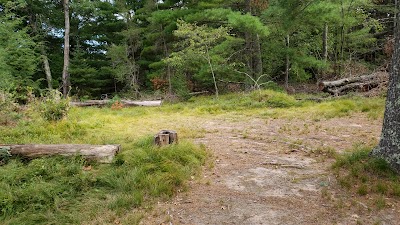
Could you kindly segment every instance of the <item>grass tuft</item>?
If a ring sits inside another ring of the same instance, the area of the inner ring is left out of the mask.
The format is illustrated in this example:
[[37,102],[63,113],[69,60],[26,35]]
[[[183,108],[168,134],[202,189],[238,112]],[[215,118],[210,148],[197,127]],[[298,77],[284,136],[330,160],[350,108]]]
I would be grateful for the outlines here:
[[376,196],[375,204],[378,209],[382,209],[385,205],[384,201],[384,197],[399,196],[400,192],[400,176],[393,171],[385,160],[368,156],[371,150],[371,147],[361,145],[357,145],[350,151],[336,157],[336,161],[333,165],[334,171],[338,179],[339,184],[352,192],[356,193],[361,196],[369,195],[370,196]]
[[[54,224],[85,223],[99,216],[109,214],[124,215],[131,209],[142,205],[144,201],[154,201],[154,199],[169,197],[185,186],[185,181],[198,172],[200,168],[204,163],[207,155],[205,149],[184,141],[179,144],[161,148],[153,147],[152,142],[152,137],[147,137],[136,142],[131,149],[125,149],[111,165],[100,165],[94,164],[90,165],[92,169],[88,171],[83,168],[88,166],[88,162],[79,157],[71,158],[55,157],[35,159],[30,161],[25,161],[18,159],[13,159],[7,164],[0,167],[0,220],[7,224]],[[109,223],[114,221],[105,221]]]

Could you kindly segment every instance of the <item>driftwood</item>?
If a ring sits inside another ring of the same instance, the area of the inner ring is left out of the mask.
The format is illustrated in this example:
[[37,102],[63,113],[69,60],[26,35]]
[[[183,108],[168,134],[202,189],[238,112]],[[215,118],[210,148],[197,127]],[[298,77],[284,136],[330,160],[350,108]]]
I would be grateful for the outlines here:
[[[123,105],[124,106],[149,106],[147,107],[156,106],[161,106],[162,102],[161,100],[151,101],[138,101],[124,100],[120,100],[120,101]],[[113,102],[112,100],[87,100],[89,101],[79,102],[70,102],[70,105],[73,106],[79,107],[96,106],[104,106]]]
[[388,80],[388,74],[384,72],[378,72],[373,74],[356,77],[346,78],[333,81],[323,81],[319,83],[319,89],[324,92],[332,94],[336,96],[344,94],[350,91],[358,91],[365,92],[377,87],[384,83]]
[[178,136],[176,131],[170,130],[162,130],[154,136],[154,144],[160,146],[162,146],[174,143],[178,143]]
[[120,145],[97,145],[75,144],[60,144],[50,145],[29,144],[25,145],[0,145],[0,149],[7,149],[11,156],[19,156],[27,158],[36,158],[46,156],[56,156],[54,155],[70,156],[79,155],[86,159],[91,160],[97,161],[101,163],[111,163],[115,155],[120,151],[121,147]]

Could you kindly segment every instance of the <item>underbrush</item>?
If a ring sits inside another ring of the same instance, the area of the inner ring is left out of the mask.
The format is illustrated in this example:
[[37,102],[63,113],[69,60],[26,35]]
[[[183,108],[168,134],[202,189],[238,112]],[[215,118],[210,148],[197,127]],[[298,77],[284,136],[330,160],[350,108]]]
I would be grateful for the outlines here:
[[154,203],[155,199],[169,197],[185,186],[185,181],[198,172],[207,155],[205,149],[184,141],[179,144],[160,148],[152,146],[152,136],[135,142],[131,148],[124,149],[116,158],[113,164],[107,165],[101,165],[86,161],[79,157],[71,158],[53,157],[36,159],[29,161],[22,159],[11,159],[8,164],[0,167],[0,220],[6,224],[87,224],[94,221],[103,224],[115,223],[134,224],[139,222],[141,215],[132,213],[132,209]]
[[193,97],[186,102],[183,103],[171,104],[167,106],[167,110],[171,110],[174,111],[178,110],[191,111],[200,114],[218,114],[226,112],[249,110],[249,109],[270,108],[288,108],[298,106],[299,102],[292,96],[288,95],[284,93],[270,90],[264,90],[260,91],[256,91],[248,93],[239,93],[222,95],[218,98],[207,96]]
[[382,200],[384,201],[386,197],[400,197],[400,176],[393,171],[385,160],[368,156],[371,151],[371,147],[361,145],[357,145],[350,151],[337,157],[333,167],[334,172],[340,185],[356,195],[361,196],[369,196],[368,198],[374,200],[373,204],[379,209],[386,207],[384,202],[382,205]]
[[12,94],[5,92],[0,90],[0,126],[6,126],[15,124],[18,120],[21,117],[19,113],[20,109],[18,105],[14,100],[14,98]]

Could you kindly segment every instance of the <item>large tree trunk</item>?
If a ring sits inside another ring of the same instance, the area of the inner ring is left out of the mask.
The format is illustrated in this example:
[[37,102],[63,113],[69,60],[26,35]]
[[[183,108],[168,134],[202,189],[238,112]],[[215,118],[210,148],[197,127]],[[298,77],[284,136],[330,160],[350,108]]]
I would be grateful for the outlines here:
[[[392,58],[392,63],[390,73],[388,90],[385,109],[383,125],[380,142],[378,146],[374,148],[371,153],[373,156],[380,157],[386,160],[392,167],[396,171],[400,174],[400,104],[400,27],[399,14],[397,14],[396,19],[396,25],[394,35],[395,36],[394,51]],[[397,10],[399,8],[397,3],[396,8]]]
[[70,45],[69,41],[70,29],[69,7],[69,0],[64,0],[63,3],[64,10],[65,24],[64,45],[64,63],[62,76],[62,80],[63,96],[66,98],[69,92],[69,71],[68,73],[69,67],[69,63]]
[[111,163],[114,157],[120,150],[120,145],[97,145],[75,144],[67,144],[45,145],[29,144],[27,145],[1,145],[0,147],[4,149],[8,149],[9,153],[13,156],[20,156],[28,158],[36,158],[40,157],[60,155],[65,156],[70,156],[79,155],[86,159],[91,160],[97,161],[101,163]]

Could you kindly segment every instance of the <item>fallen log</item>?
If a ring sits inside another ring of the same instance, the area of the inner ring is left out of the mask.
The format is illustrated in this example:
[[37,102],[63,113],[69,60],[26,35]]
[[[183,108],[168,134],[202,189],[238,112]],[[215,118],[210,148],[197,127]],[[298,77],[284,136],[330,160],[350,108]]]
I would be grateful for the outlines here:
[[388,74],[384,72],[379,72],[368,75],[365,75],[357,77],[346,78],[333,81],[321,81],[318,85],[320,91],[326,92],[332,94],[336,96],[340,95],[349,91],[360,91],[365,92],[377,87],[381,84],[388,80]]
[[76,144],[57,144],[53,145],[31,144],[25,145],[0,145],[0,149],[7,149],[11,156],[19,156],[27,158],[35,158],[47,156],[54,156],[58,155],[67,156],[72,156],[79,155],[86,159],[100,162],[101,163],[111,163],[115,155],[120,151],[121,147],[120,145],[98,145]]
[[108,104],[109,100],[87,100],[89,101],[79,102],[70,102],[70,106],[82,107],[91,106],[104,106]]
[[162,102],[161,100],[149,101],[135,101],[125,100],[121,100],[121,103],[125,105],[123,106],[146,106],[148,107],[161,106]]
[[373,81],[365,83],[361,83],[357,82],[358,83],[352,83],[336,88],[328,88],[324,91],[331,94],[332,94],[336,96],[340,95],[349,91],[357,91],[366,92],[376,87],[378,87],[381,82],[376,80],[374,81]]
[[[89,101],[79,102],[70,102],[70,105],[73,106],[79,107],[98,106],[105,106],[109,104],[111,104],[115,101],[109,100],[87,100]],[[125,106],[145,106],[150,107],[157,106],[161,106],[162,102],[161,100],[151,101],[138,101],[124,100],[120,100],[121,103]]]

